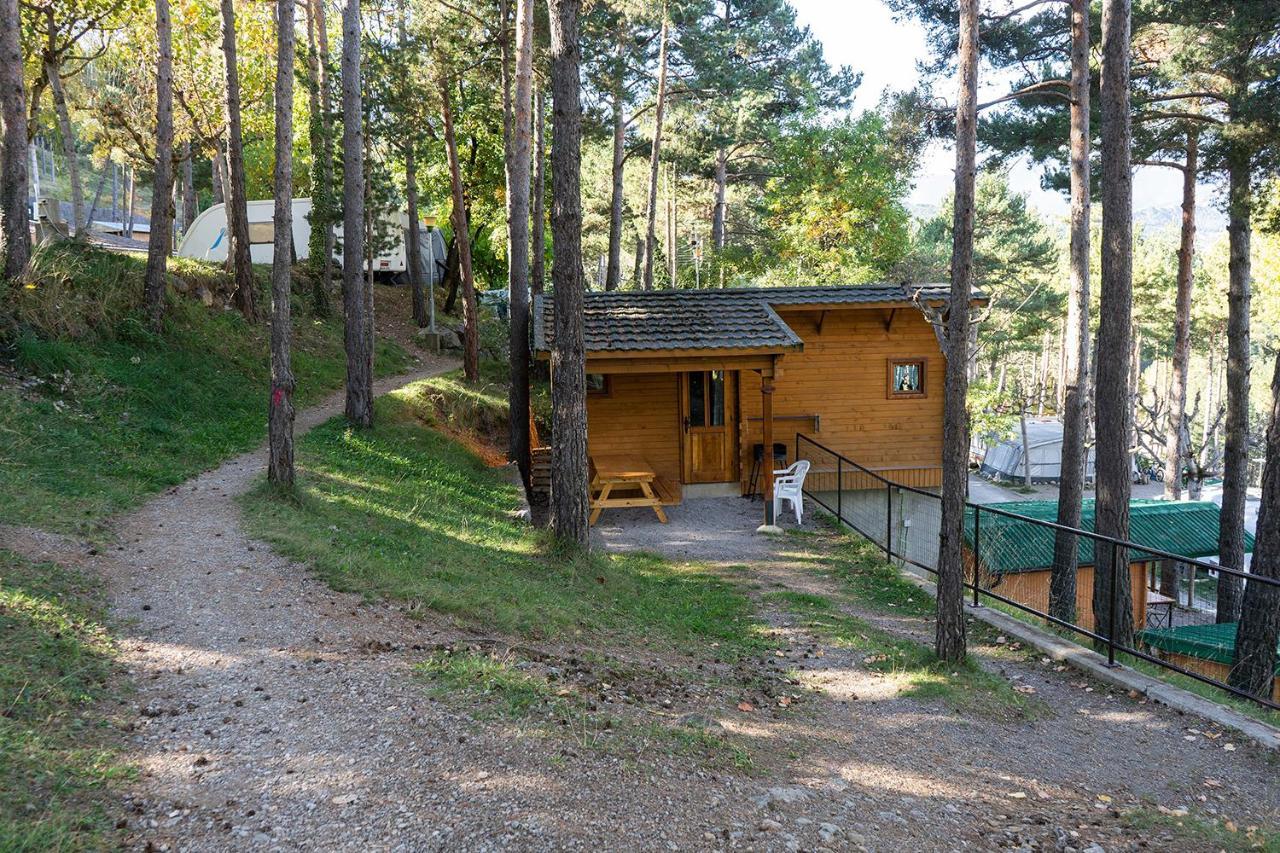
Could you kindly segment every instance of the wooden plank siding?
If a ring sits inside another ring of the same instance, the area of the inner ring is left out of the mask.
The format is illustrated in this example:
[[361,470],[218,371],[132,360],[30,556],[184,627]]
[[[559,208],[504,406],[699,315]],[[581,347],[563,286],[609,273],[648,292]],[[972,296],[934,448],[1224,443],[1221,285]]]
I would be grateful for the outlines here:
[[[944,363],[932,327],[914,307],[843,306],[778,310],[781,317],[805,343],[803,351],[778,355],[774,400],[774,437],[788,446],[788,459],[793,455],[795,435],[800,432],[891,479],[922,487],[937,487],[940,474]],[[589,451],[643,454],[660,476],[682,483],[682,444],[678,373],[671,370],[737,369],[739,380],[739,470],[742,481],[750,475],[752,445],[762,440],[760,374],[752,369],[762,357],[701,351],[683,358],[663,353],[637,353],[635,359],[589,359],[587,372],[609,372],[609,395],[587,397]],[[925,395],[911,398],[890,398],[888,384],[889,359],[922,359],[925,363]],[[813,420],[799,417],[817,415],[821,428],[815,431]]]
[[[887,329],[891,309],[847,308],[843,310],[779,310],[783,319],[805,342],[804,352],[784,355],[779,362],[780,374],[774,384],[775,441],[785,442],[793,456],[795,433],[800,432],[859,463],[897,481],[894,468],[939,470],[941,459],[944,360],[932,327],[916,309],[897,308]],[[744,429],[741,444],[743,470],[749,471],[751,446],[761,441],[761,412],[760,375],[746,371],[741,375],[740,398]],[[888,360],[916,358],[926,361],[924,397],[891,399],[888,392]],[[924,487],[940,485],[934,478],[914,471],[909,484]],[[780,418],[815,414],[820,417],[820,430],[815,433],[810,422]]]
[[618,373],[610,376],[608,395],[589,395],[587,401],[588,453],[626,452],[641,455],[651,464],[658,475],[674,482],[682,482],[681,444],[682,434],[677,373]]

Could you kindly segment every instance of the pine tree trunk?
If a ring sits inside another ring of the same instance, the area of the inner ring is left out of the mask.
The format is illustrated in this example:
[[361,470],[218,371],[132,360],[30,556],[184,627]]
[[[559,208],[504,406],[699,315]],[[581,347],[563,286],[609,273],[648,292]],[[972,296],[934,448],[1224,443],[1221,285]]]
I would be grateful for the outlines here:
[[329,313],[329,298],[333,229],[328,213],[331,206],[331,177],[332,161],[326,138],[329,117],[321,99],[322,77],[317,40],[317,16],[323,15],[323,4],[317,0],[310,0],[306,4],[308,42],[307,56],[309,114],[308,135],[312,153],[312,208],[308,218],[311,228],[308,247],[309,265],[312,271],[312,313],[318,317],[327,317]]
[[580,188],[581,136],[578,17],[581,0],[549,0],[550,15],[551,79],[553,106],[552,197],[554,316],[554,343],[551,359],[553,423],[552,494],[552,527],[559,540],[585,548],[589,544],[585,351],[583,323],[584,285],[581,258],[582,213]]
[[651,151],[644,262],[643,289],[653,290],[654,258],[656,251],[656,224],[658,181],[665,101],[668,60],[669,23],[664,5],[662,27],[660,37],[659,70],[655,108],[655,126]]
[[[72,213],[69,231],[77,238],[84,237],[84,203],[74,129],[70,120],[68,104],[59,66],[51,56],[46,55],[44,62],[44,72],[48,79],[65,160],[71,198]],[[52,5],[46,8],[49,43],[56,41],[56,26]]]
[[470,238],[465,199],[454,129],[451,92],[447,79],[442,74],[437,81],[442,101],[442,113],[453,203],[452,218],[458,257],[462,290],[463,312],[463,366],[465,380],[470,384],[479,380],[479,362],[476,296],[470,247]]
[[[1097,434],[1101,437],[1096,450],[1096,532],[1119,539],[1128,539],[1131,484],[1131,461],[1128,438],[1131,434],[1130,377],[1132,342],[1132,198],[1130,108],[1130,0],[1103,0],[1103,55],[1101,76],[1103,229],[1102,234],[1100,319],[1097,350],[1108,355],[1098,360],[1095,395]],[[1134,637],[1127,553],[1098,542],[1092,599],[1096,633],[1130,646]]]
[[181,195],[183,210],[183,229],[184,233],[189,230],[198,213],[197,198],[194,183],[194,166],[190,142],[184,142],[183,147]]
[[[1239,570],[1244,564],[1244,529],[1248,475],[1251,267],[1251,173],[1247,155],[1233,151],[1229,156],[1229,201],[1228,208],[1229,264],[1226,404],[1223,482],[1219,537],[1219,563]],[[1220,623],[1235,622],[1240,618],[1242,590],[1240,579],[1219,572],[1216,621]]]
[[510,327],[509,332],[510,379],[509,388],[509,458],[517,464],[526,492],[530,489],[529,323],[530,319],[529,252],[529,213],[532,117],[534,0],[517,0],[515,32],[515,82],[512,148],[508,185]]
[[251,322],[256,321],[258,312],[256,291],[250,249],[247,213],[246,183],[241,122],[240,91],[237,57],[235,13],[233,0],[220,0],[222,23],[222,46],[224,59],[225,113],[227,136],[228,182],[225,188],[227,200],[225,206],[229,242],[227,264],[235,279],[234,303],[244,317]]
[[[1228,680],[1231,685],[1258,697],[1271,698],[1277,663],[1277,643],[1280,638],[1280,586],[1251,580],[1245,588],[1237,632],[1234,664]],[[1267,455],[1262,478],[1261,501],[1256,530],[1256,542],[1250,571],[1252,576],[1280,580],[1280,360],[1277,360],[1271,388],[1272,393],[1271,408],[1266,436]]]
[[125,203],[124,218],[122,225],[124,236],[129,239],[133,239],[134,234],[136,195],[136,170],[131,166],[127,171],[126,178]]
[[1196,186],[1198,171],[1198,133],[1192,129],[1187,136],[1186,159],[1183,174],[1183,195],[1174,325],[1174,339],[1168,400],[1169,412],[1165,438],[1164,493],[1167,500],[1180,500],[1182,492],[1182,479],[1186,465],[1187,448],[1185,440],[1186,402],[1190,348],[1191,311],[1194,281],[1194,257]]
[[712,227],[712,244],[718,253],[722,252],[726,245],[726,214],[727,178],[727,151],[722,147],[717,150],[714,175],[715,189],[715,198]]
[[969,328],[973,272],[977,102],[979,54],[978,27],[978,0],[959,0],[959,91],[956,115],[956,155],[950,300],[946,324],[946,357],[943,424],[941,518],[937,594],[936,648],[939,659],[958,662],[966,657],[966,630],[963,610],[964,592],[964,531],[968,473],[968,420],[967,409]]
[[211,172],[212,194],[214,204],[224,204],[226,199],[224,187],[226,181],[224,174],[225,159],[221,153],[221,141],[215,141],[216,148],[210,160]]
[[18,0],[0,0],[0,122],[3,128],[3,138],[0,142],[0,275],[7,282],[16,281],[27,265],[31,250],[28,205],[29,186],[26,94],[23,77],[22,47],[19,40],[20,24]]
[[425,328],[429,321],[421,272],[422,255],[421,250],[421,238],[418,213],[418,195],[416,158],[413,141],[405,144],[404,155],[406,182],[406,200],[408,219],[407,249],[408,253],[408,277],[412,295],[412,314],[415,322],[419,328]]
[[144,298],[152,327],[158,331],[161,327],[164,308],[167,261],[171,250],[172,239],[171,230],[173,210],[172,202],[174,129],[172,106],[172,90],[173,82],[170,14],[168,0],[155,0],[157,41],[156,88],[156,158],[147,261],[144,276]]
[[613,83],[612,102],[613,119],[612,178],[608,254],[604,290],[616,290],[621,280],[621,253],[624,199],[624,171],[626,124],[624,112],[625,108],[625,97],[622,71],[624,59],[623,51],[625,43],[621,31],[617,35],[617,67]]
[[341,72],[343,125],[343,232],[342,281],[344,316],[344,333],[347,361],[345,416],[354,425],[367,428],[373,424],[372,362],[373,347],[367,315],[366,285],[362,269],[364,253],[365,198],[363,104],[361,82],[361,21],[359,0],[347,0],[343,15],[343,36]]
[[534,125],[535,135],[534,174],[532,183],[531,200],[532,207],[531,220],[532,224],[531,267],[530,272],[532,293],[535,295],[543,293],[545,278],[545,225],[546,221],[545,200],[545,165],[546,159],[545,138],[544,93],[540,90],[535,95]]
[[1022,445],[1024,486],[1029,489],[1033,486],[1033,482],[1031,452],[1027,427],[1026,410],[1025,402],[1021,407],[1020,412],[1020,425]]
[[274,238],[271,283],[272,298],[270,340],[269,456],[268,481],[291,490],[295,481],[293,429],[295,381],[291,366],[291,280],[293,253],[292,212],[293,80],[295,46],[294,23],[294,0],[276,0],[277,56],[274,92],[275,115],[274,216]]
[[321,282],[325,298],[324,311],[328,313],[328,294],[332,291],[334,271],[336,211],[335,202],[337,195],[334,171],[335,156],[334,145],[335,140],[333,119],[334,113],[332,98],[333,87],[330,79],[331,57],[329,46],[325,3],[318,0],[310,4],[315,16],[316,37],[319,57],[317,83],[320,95],[321,135],[323,156],[318,174],[325,204],[322,220],[323,227],[323,259],[320,266]]

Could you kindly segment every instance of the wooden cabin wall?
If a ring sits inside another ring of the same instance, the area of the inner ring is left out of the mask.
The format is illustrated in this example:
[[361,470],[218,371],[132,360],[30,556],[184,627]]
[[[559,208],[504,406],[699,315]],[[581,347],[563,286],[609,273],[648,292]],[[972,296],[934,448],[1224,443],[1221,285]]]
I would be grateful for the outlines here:
[[[991,587],[991,578],[984,578],[983,586],[997,594],[1044,612],[1048,612],[1051,571],[1045,570],[1004,574],[997,586]],[[1077,572],[1076,591],[1076,624],[1088,630],[1094,630],[1092,599],[1094,567],[1082,565]],[[1142,630],[1146,623],[1146,563],[1135,563],[1130,566],[1133,620],[1136,630]]]
[[675,482],[682,481],[681,448],[681,429],[678,390],[678,373],[636,374],[620,373],[609,376],[609,395],[589,395],[587,401],[588,453],[625,453],[642,455],[658,474]]
[[[1214,679],[1220,682],[1228,683],[1231,667],[1219,662],[1163,650],[1151,649],[1154,655],[1182,668]],[[1273,680],[1272,700],[1280,703],[1280,675]]]
[[[932,327],[915,308],[898,308],[888,329],[889,309],[843,309],[821,312],[809,310],[781,310],[779,315],[804,340],[804,350],[780,358],[781,376],[774,381],[774,440],[787,443],[791,460],[797,430],[869,468],[926,468],[940,471],[942,432],[944,362]],[[761,408],[760,375],[746,370],[741,374],[740,397],[743,421],[742,472],[751,470],[751,446],[762,441],[760,420]],[[926,360],[925,397],[891,399],[888,394],[888,360],[918,358]],[[906,473],[908,480],[889,475],[891,479],[923,487],[941,485],[931,471]],[[822,428],[815,434],[810,421],[789,420],[788,416],[820,414]]]

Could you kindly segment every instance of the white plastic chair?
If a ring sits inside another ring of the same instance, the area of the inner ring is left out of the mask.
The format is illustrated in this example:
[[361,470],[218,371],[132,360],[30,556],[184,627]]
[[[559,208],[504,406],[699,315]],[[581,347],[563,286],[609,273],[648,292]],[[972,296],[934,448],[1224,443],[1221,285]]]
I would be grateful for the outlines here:
[[800,460],[783,470],[774,471],[773,506],[773,516],[776,522],[781,510],[781,501],[786,500],[790,502],[795,513],[797,525],[803,524],[803,485],[811,464],[809,460]]

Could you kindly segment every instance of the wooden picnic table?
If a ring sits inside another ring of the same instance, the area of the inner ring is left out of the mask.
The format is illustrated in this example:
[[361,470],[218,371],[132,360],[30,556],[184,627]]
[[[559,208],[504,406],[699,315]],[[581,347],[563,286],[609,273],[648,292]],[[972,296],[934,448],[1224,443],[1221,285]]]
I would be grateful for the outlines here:
[[651,464],[641,456],[633,454],[600,454],[589,457],[591,472],[591,512],[589,524],[593,526],[606,508],[651,507],[661,523],[667,523],[667,518],[662,506],[679,502],[673,495],[674,488],[656,473]]

